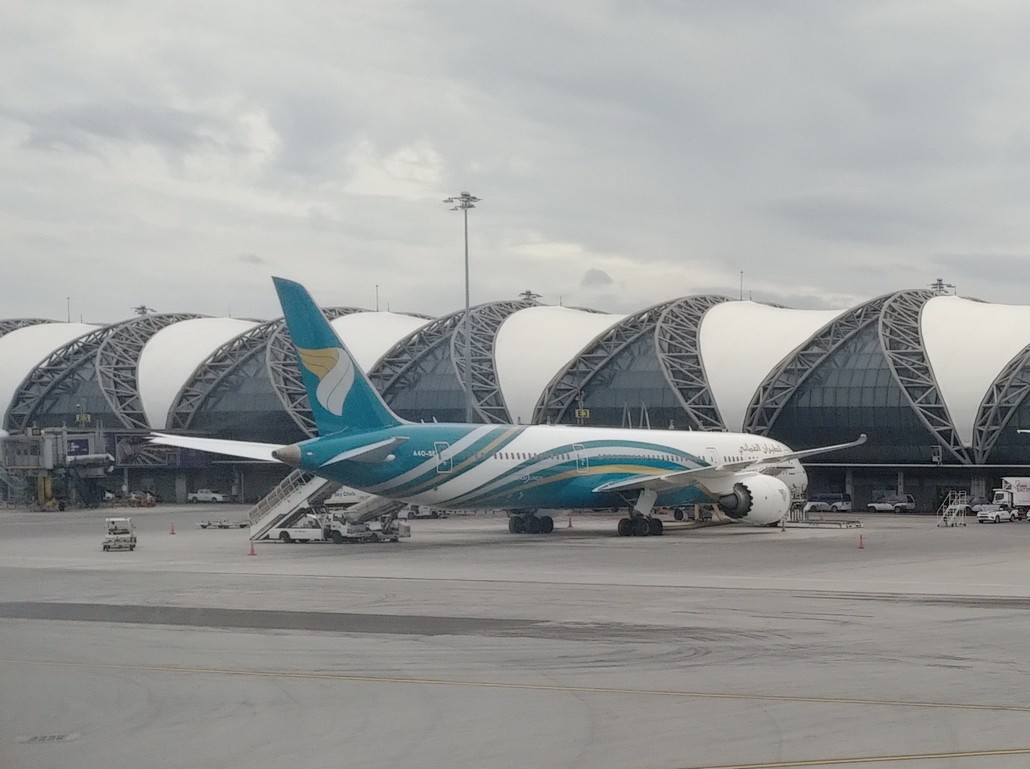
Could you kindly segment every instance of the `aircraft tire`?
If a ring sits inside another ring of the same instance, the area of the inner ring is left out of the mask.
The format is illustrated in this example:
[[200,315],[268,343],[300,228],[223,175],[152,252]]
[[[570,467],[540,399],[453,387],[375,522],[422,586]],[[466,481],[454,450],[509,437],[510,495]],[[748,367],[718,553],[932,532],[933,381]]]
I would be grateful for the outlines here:
[[651,518],[649,522],[650,534],[656,536],[661,536],[664,532],[664,526],[662,521],[657,518]]
[[543,516],[539,518],[540,532],[544,534],[549,534],[553,532],[554,528],[554,521],[552,517],[548,516]]
[[530,534],[541,534],[542,528],[540,519],[535,516],[528,516],[526,520],[526,531]]
[[634,536],[647,536],[652,532],[647,518],[641,517],[636,519],[632,523],[632,532]]
[[515,534],[519,533],[519,521],[520,519],[516,516],[510,516],[508,520],[508,527],[509,533]]
[[633,535],[633,526],[632,521],[628,518],[623,518],[618,521],[617,530],[618,535],[624,537]]

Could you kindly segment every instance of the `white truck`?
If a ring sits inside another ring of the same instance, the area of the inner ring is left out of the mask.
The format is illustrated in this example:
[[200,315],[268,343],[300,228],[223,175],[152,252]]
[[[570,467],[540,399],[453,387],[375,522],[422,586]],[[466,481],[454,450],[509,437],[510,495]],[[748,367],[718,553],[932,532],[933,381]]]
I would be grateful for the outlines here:
[[187,501],[191,503],[225,503],[230,501],[229,495],[206,488],[203,488],[187,494]]
[[106,518],[105,522],[107,534],[102,543],[102,551],[126,550],[133,551],[137,543],[133,520],[128,517],[119,517],[115,518]]
[[395,542],[411,536],[410,524],[397,519],[395,514],[384,515],[372,520],[361,522],[349,522],[331,513],[309,513],[289,527],[280,527],[270,530],[268,534],[270,538],[277,538],[284,543],[299,542],[331,541],[337,544],[348,542],[375,542],[386,541]]
[[1030,477],[1002,477],[1001,486],[993,490],[994,494],[991,504],[981,506],[980,511],[986,511],[992,513],[1002,510],[1009,510],[1012,520],[1025,519],[1030,508]]

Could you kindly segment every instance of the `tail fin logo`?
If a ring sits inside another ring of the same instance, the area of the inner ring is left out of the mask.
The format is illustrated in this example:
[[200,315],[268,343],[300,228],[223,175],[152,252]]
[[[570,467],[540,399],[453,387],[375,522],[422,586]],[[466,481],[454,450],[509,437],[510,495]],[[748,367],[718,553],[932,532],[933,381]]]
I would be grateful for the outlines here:
[[342,416],[346,398],[352,387],[355,377],[354,366],[349,356],[340,348],[304,349],[298,347],[299,356],[304,367],[319,381],[315,393],[319,404],[327,411],[336,416]]

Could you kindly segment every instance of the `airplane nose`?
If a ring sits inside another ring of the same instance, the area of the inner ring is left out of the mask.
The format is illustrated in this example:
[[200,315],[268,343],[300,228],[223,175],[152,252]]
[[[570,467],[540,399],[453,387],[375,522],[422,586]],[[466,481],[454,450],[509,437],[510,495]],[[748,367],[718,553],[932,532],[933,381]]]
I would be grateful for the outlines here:
[[301,451],[297,443],[292,445],[284,446],[272,452],[272,456],[279,461],[292,467],[299,467],[301,459]]

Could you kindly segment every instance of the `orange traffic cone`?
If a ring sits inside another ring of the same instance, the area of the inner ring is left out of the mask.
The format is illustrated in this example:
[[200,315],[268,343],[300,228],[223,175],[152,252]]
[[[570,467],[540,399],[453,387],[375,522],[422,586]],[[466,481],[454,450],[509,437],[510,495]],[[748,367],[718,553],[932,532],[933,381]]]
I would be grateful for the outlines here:
[[174,522],[172,522],[170,528],[170,535],[175,535],[176,533],[175,529]]
[[864,539],[863,535],[860,534],[859,544],[858,545],[858,549],[863,549],[865,548],[864,543]]
[[248,555],[250,556],[254,556],[257,554],[256,553],[253,540],[250,540],[250,545]]

